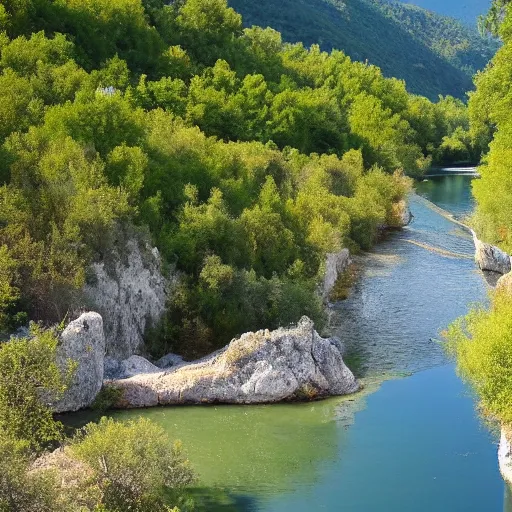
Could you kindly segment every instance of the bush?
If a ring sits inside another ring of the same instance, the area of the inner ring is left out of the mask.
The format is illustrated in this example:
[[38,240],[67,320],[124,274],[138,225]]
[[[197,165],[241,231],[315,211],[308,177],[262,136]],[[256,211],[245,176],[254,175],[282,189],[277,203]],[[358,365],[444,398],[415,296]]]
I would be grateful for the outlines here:
[[102,505],[111,512],[123,512],[128,510],[150,512],[163,509],[167,506],[188,505],[183,490],[194,481],[194,474],[188,461],[184,458],[180,442],[172,444],[162,428],[145,419],[120,423],[110,418],[102,418],[98,424],[90,423],[73,440],[70,448],[72,455],[85,463],[93,469],[95,483],[103,493]]
[[504,293],[497,293],[493,298],[492,305],[489,311],[482,308],[475,308],[465,317],[453,323],[444,334],[450,354],[456,358],[458,371],[462,377],[472,385],[480,399],[481,408],[486,415],[505,423],[512,423],[512,298]]
[[51,472],[29,472],[32,459],[29,448],[29,443],[13,439],[0,430],[0,512],[55,512],[68,510],[60,500],[55,475]]
[[62,425],[54,420],[50,404],[61,396],[75,367],[72,361],[69,360],[67,372],[60,369],[56,362],[56,355],[58,344],[58,338],[53,330],[44,330],[33,324],[30,337],[13,339],[0,345],[0,429],[14,439],[25,441],[31,449],[38,450],[62,438]]

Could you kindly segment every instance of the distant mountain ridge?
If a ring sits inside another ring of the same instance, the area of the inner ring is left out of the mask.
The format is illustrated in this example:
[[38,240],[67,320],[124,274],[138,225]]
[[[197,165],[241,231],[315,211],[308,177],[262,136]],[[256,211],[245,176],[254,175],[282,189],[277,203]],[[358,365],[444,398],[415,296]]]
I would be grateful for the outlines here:
[[497,43],[481,37],[476,30],[457,21],[412,5],[384,0],[261,0],[257,4],[251,0],[228,0],[231,7],[242,14],[246,26],[258,25],[271,27],[281,32],[285,41],[302,42],[307,46],[318,43],[323,50],[341,49],[354,60],[367,61],[380,67],[386,76],[404,79],[410,91],[435,100],[439,94],[465,98],[466,91],[473,89],[472,76],[478,69],[483,69],[497,49]]
[[491,0],[400,0],[404,3],[409,4],[414,4],[425,9],[461,20],[470,25],[475,26],[479,16],[487,12],[491,4]]

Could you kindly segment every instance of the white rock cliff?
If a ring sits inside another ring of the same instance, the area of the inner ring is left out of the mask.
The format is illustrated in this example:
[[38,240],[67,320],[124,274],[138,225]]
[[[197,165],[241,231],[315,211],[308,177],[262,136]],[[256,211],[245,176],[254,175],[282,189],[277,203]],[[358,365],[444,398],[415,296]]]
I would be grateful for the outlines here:
[[94,263],[91,268],[93,275],[92,282],[85,287],[85,292],[91,307],[103,315],[107,355],[117,359],[124,359],[143,351],[145,330],[150,326],[158,323],[165,311],[167,282],[162,274],[160,257],[157,250],[149,247],[141,247],[141,243],[133,238],[127,241],[122,256],[114,257],[114,263],[109,266],[104,263]]
[[481,241],[477,238],[476,234],[473,230],[472,232],[475,248],[475,259],[481,270],[493,271],[502,274],[508,274],[511,270],[511,257],[506,253],[497,247]]

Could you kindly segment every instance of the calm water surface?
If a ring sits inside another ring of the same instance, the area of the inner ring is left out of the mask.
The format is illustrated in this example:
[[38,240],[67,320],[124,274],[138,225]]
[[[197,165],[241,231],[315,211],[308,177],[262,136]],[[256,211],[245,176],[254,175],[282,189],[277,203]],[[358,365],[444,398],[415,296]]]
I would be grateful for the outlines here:
[[349,299],[335,306],[333,317],[337,333],[347,344],[347,359],[366,385],[365,391],[352,397],[307,404],[264,406],[177,407],[119,413],[117,417],[147,416],[163,425],[172,437],[181,439],[201,479],[196,491],[199,510],[302,512],[319,510],[353,512],[500,512],[511,509],[497,466],[495,438],[480,424],[474,410],[474,401],[455,374],[437,341],[440,331],[468,309],[469,304],[486,300],[486,286],[472,259],[472,243],[467,233],[440,213],[429,201],[460,217],[471,212],[470,176],[439,176],[419,185],[410,205],[415,219],[406,230],[393,234],[369,254],[359,258],[360,276]]

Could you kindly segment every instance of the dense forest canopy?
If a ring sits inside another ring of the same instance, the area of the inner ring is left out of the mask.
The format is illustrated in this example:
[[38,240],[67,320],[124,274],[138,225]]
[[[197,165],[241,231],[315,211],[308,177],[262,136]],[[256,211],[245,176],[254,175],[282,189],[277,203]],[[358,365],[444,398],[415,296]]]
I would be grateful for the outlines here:
[[469,27],[454,19],[426,11],[416,6],[383,0],[355,0],[348,2],[337,0],[263,0],[257,3],[246,0],[229,0],[229,4],[243,14],[245,26],[259,25],[264,27],[269,26],[281,32],[285,41],[303,43],[307,46],[318,43],[323,50],[341,49],[354,60],[367,61],[380,67],[385,76],[405,79],[409,91],[426,96],[433,100],[440,94],[449,94],[465,100],[466,92],[473,88],[472,77],[477,70],[483,69],[495,52],[498,46],[492,38],[481,36],[475,27]]
[[466,106],[452,97],[441,97],[436,104],[407,92],[404,81],[384,78],[378,67],[353,61],[341,51],[326,53],[316,46],[284,44],[278,31],[256,27],[244,29],[241,17],[222,0],[187,0],[168,5],[158,0],[5,0],[0,3],[0,153],[0,325],[6,331],[31,319],[55,322],[83,304],[80,291],[87,279],[87,265],[93,261],[107,261],[130,224],[157,245],[166,263],[182,274],[181,284],[171,300],[167,319],[151,337],[154,354],[173,349],[195,355],[208,351],[243,331],[288,324],[306,313],[322,324],[322,308],[315,292],[327,253],[346,247],[356,250],[371,247],[382,226],[397,224],[397,206],[410,186],[402,172],[419,177],[432,162],[466,161],[477,158],[480,150],[471,143]]

